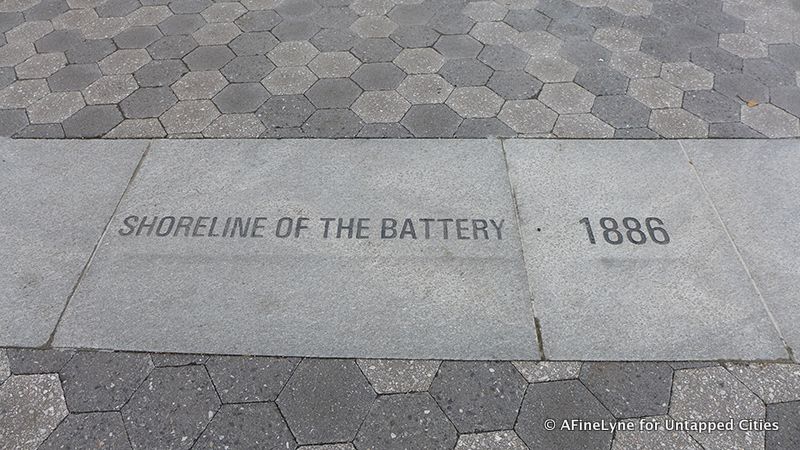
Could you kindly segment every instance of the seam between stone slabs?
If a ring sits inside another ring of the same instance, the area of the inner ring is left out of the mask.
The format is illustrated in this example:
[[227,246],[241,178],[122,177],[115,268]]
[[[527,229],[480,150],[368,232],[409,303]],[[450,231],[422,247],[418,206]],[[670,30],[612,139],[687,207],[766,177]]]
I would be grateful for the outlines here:
[[683,139],[677,141],[690,167],[702,189],[734,250],[740,263],[744,269],[751,284],[755,290],[763,308],[766,312],[769,319],[782,342],[789,361],[794,361],[794,356],[791,347],[788,345],[772,312],[769,308],[754,278],[728,228],[713,200],[707,187],[703,180],[699,171],[692,161],[683,144]]
[[96,254],[100,244],[106,235],[110,225],[121,203],[133,182],[141,167],[151,147],[153,141],[148,141],[147,145],[132,173],[123,191],[113,209],[98,239],[93,248],[72,289],[69,294],[50,335],[45,343],[39,348],[43,349],[47,349],[51,348],[58,328],[65,314],[67,309],[79,286],[86,274]]
[[524,249],[521,223],[516,195],[511,178],[505,146],[506,139],[499,139],[505,171],[507,185],[508,185],[511,198],[514,220],[517,229],[520,242],[520,251],[525,277],[527,293],[534,322],[535,333],[537,342],[537,350],[542,361],[547,360],[544,349],[543,336],[539,319],[536,315],[533,294],[530,282]]

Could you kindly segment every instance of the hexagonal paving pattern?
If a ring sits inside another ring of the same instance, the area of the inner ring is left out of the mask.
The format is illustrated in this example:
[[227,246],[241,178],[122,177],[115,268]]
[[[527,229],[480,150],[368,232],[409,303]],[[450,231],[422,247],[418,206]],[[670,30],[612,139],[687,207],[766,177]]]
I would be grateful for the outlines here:
[[[644,0],[525,0],[511,1],[419,0],[247,0],[236,2],[185,0],[170,3],[129,0],[8,0],[0,13],[0,135],[29,137],[34,129],[56,137],[66,123],[75,135],[107,136],[119,123],[108,120],[95,124],[84,122],[104,119],[93,106],[116,105],[125,119],[157,119],[173,125],[141,128],[138,137],[176,136],[203,126],[197,133],[252,129],[254,113],[273,96],[305,95],[314,109],[296,128],[311,130],[321,137],[355,133],[375,137],[410,136],[458,136],[665,137],[800,137],[800,42],[794,25],[800,22],[800,10],[785,0],[760,9],[737,0],[663,2]],[[213,100],[220,116],[195,121],[192,126],[175,126],[175,112],[190,111],[199,104],[180,105],[193,100]],[[236,83],[262,83],[266,96],[253,87],[222,89]],[[370,97],[392,107],[377,117],[378,106],[365,104]],[[440,112],[442,124],[424,124],[419,120]],[[378,91],[393,91],[412,106],[406,108],[396,95]],[[153,105],[141,104],[142,96],[152,99]],[[148,88],[166,88],[170,91],[141,91]],[[345,112],[313,112],[330,109],[350,110]],[[317,83],[328,78],[337,83]]]

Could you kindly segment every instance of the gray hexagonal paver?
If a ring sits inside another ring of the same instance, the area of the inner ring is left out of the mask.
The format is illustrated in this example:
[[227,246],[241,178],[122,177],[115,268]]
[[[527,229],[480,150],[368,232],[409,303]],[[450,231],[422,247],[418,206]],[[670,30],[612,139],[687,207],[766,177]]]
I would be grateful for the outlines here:
[[305,359],[299,365],[276,401],[299,444],[311,444],[349,441],[354,439],[359,427],[366,416],[376,396],[354,361],[330,359],[325,360]]
[[732,363],[724,365],[734,376],[766,403],[772,403],[796,401],[800,401],[800,365],[796,364],[764,363]]
[[[682,450],[702,450],[703,448],[685,431],[669,430],[667,421],[674,420],[666,416],[651,417],[623,420],[619,423],[632,428],[616,430],[612,447],[613,450],[636,449],[647,449],[654,448]],[[642,423],[648,423],[651,428],[646,431],[640,430]]]
[[[602,420],[611,421],[615,419],[590,392],[577,380],[568,380],[533,384],[529,386],[521,407],[518,420],[514,427],[515,431],[530,449],[579,448],[610,448],[612,437],[611,431],[594,431],[560,430],[561,421],[577,418],[584,420]],[[553,419],[557,428],[549,432],[544,429],[545,419]]]
[[303,136],[315,138],[353,138],[359,133],[365,123],[350,109],[337,108],[339,109],[322,109],[315,111],[302,127],[301,130]]
[[64,367],[60,372],[64,393],[68,407],[71,412],[86,412],[119,410],[130,398],[136,389],[153,369],[152,361],[148,355],[142,354],[111,352],[99,352],[90,351],[77,353]]
[[57,123],[64,120],[85,106],[83,98],[79,92],[55,92],[46,95],[31,105],[27,108],[29,120],[33,123]]
[[357,35],[362,38],[384,38],[390,36],[397,28],[399,26],[386,16],[365,16],[357,19],[349,28]]
[[521,404],[527,383],[510,362],[467,362],[445,361],[441,366],[430,388],[431,394],[457,428],[460,433],[487,431],[512,428]]
[[308,90],[318,78],[304,65],[299,67],[278,67],[262,80],[262,84],[266,87],[269,92],[274,95],[282,95],[301,94]]
[[210,70],[221,69],[236,56],[227,46],[204,46],[199,47],[192,51],[183,58],[183,62],[187,65],[189,69],[193,71],[198,70]]
[[182,58],[198,47],[197,43],[191,36],[185,35],[176,35],[174,36],[165,36],[147,47],[148,54],[154,59],[175,59]]
[[[204,130],[220,113],[212,102],[208,100],[188,100],[179,102],[161,115],[160,120],[167,133],[174,135],[188,133],[198,133]],[[256,83],[257,86],[263,90],[262,86]]]
[[352,110],[366,123],[382,123],[397,122],[401,120],[403,116],[410,107],[410,103],[395,91],[369,91],[362,93],[352,106]]
[[380,394],[403,393],[428,390],[441,362],[425,360],[394,360],[360,359],[357,363],[375,391]]
[[[739,420],[753,419],[752,420],[764,419],[766,411],[763,403],[728,371],[721,367],[680,370],[675,372],[669,415],[676,420],[725,420],[733,417]],[[763,431],[727,431],[721,430],[714,433],[689,432],[701,445],[716,448],[742,448],[763,447],[764,435]]]
[[54,374],[43,374],[41,375],[17,375],[9,377],[0,387],[0,442],[9,448],[35,448],[46,439],[68,413],[58,375]]
[[350,77],[361,64],[350,52],[324,52],[317,55],[307,66],[320,78],[339,78]]
[[469,118],[462,121],[455,133],[455,137],[460,138],[475,138],[498,137],[514,137],[517,133],[497,118]]
[[760,104],[753,107],[743,104],[740,111],[742,123],[770,138],[780,138],[800,136],[800,123],[798,118],[770,104]]
[[254,112],[268,99],[269,94],[265,88],[259,83],[236,83],[228,85],[219,92],[212,100],[221,113],[241,113]]
[[397,91],[412,104],[427,104],[444,103],[452,91],[454,87],[448,83],[441,76],[434,74],[425,74],[421,75],[412,75],[405,78],[402,83],[398,86]]
[[487,118],[496,116],[504,103],[503,99],[487,87],[481,86],[477,87],[463,87],[455,88],[451,93],[446,102],[456,113],[465,118]]
[[538,57],[534,56],[528,63],[525,68],[526,71],[541,81],[546,83],[559,82],[566,82],[573,81],[578,71],[578,67],[561,57],[553,56]]
[[305,94],[308,99],[318,108],[348,108],[359,96],[363,90],[349,78],[337,78],[335,79],[327,78],[318,80]]
[[381,63],[369,63],[361,65],[350,77],[354,81],[364,90],[389,90],[397,88],[400,83],[407,75],[393,63],[389,62],[383,62]]
[[98,64],[101,71],[104,75],[108,75],[131,74],[152,60],[146,49],[129,49],[127,50],[119,50],[101,60]]
[[707,90],[702,90],[698,91],[689,91],[684,94],[683,99],[683,108],[704,120],[711,123],[728,122],[738,122],[740,118],[740,102],[732,99],[715,91]]
[[220,71],[229,82],[259,82],[269,74],[276,67],[262,55],[253,55],[251,56],[237,56],[225,65]]
[[442,104],[434,104],[430,105],[412,105],[400,123],[416,137],[453,137],[458,127],[462,121],[462,118],[448,107]]
[[283,449],[295,449],[296,443],[284,420],[275,404],[270,402],[249,404],[223,405],[198,440],[195,446],[199,448],[236,448],[244,444],[258,448]]
[[800,402],[788,402],[783,403],[767,405],[766,420],[778,422],[780,428],[776,431],[766,431],[766,449],[794,449],[800,447]]
[[99,413],[71,414],[66,417],[38,448],[44,450],[52,450],[68,448],[92,448],[131,449],[128,441],[121,416],[119,412],[97,412]]
[[684,109],[676,108],[653,110],[650,115],[649,128],[657,132],[662,136],[666,138],[704,138],[708,136],[708,123],[694,115]]
[[306,97],[302,95],[282,95],[280,96],[274,96],[269,99],[257,110],[256,115],[268,129],[276,128],[283,128],[300,127],[311,115],[315,110],[314,106],[310,103]]
[[481,62],[473,59],[456,59],[446,61],[439,71],[440,75],[451,84],[458,87],[469,86],[480,86],[485,85],[493,74],[493,70]]
[[567,114],[559,116],[553,129],[553,134],[558,137],[563,138],[571,138],[596,139],[609,138],[613,137],[615,132],[614,128],[602,121],[594,115],[588,114]]
[[433,46],[441,55],[447,59],[468,58],[475,58],[480,52],[483,47],[481,43],[477,41],[469,35],[442,35]]
[[632,98],[626,96],[616,95],[614,96],[601,96],[596,98],[592,108],[592,113],[605,122],[617,128],[634,128],[647,126],[651,110],[644,105]]
[[120,108],[126,118],[154,118],[159,116],[177,102],[177,98],[168,87],[159,87],[157,88],[140,88],[124,99],[120,104]]
[[119,124],[124,119],[116,105],[91,105],[85,107],[71,116],[62,123],[64,133],[67,138],[97,138],[103,136]]
[[216,119],[207,127],[203,131],[203,136],[209,138],[256,138],[265,132],[266,128],[255,114],[228,114],[220,116]]
[[66,57],[61,53],[46,53],[35,55],[18,65],[14,68],[18,79],[46,78],[65,66],[67,62]]
[[435,50],[431,48],[415,48],[413,49],[403,49],[400,53],[394,60],[395,64],[409,74],[435,73],[444,65],[444,58]]
[[211,71],[193,71],[186,74],[178,81],[171,86],[178,99],[184,100],[210,99],[228,84],[224,76],[219,71],[213,70]]
[[514,361],[513,364],[517,369],[526,379],[530,383],[565,380],[570,379],[577,379],[580,373],[581,366],[580,362],[539,361]]
[[217,389],[224,403],[240,403],[274,401],[299,363],[299,359],[291,358],[221,356],[213,356],[206,362],[206,366]]
[[616,418],[629,418],[646,416],[663,415],[667,413],[670,398],[673,370],[667,363],[636,362],[629,363],[593,362],[585,362],[581,370],[580,379],[583,383],[604,405]]
[[123,419],[131,442],[134,448],[153,448],[157,447],[190,448],[192,444],[201,434],[220,407],[220,401],[204,368],[200,366],[155,368],[122,410]]
[[456,443],[457,434],[455,429],[428,393],[416,393],[391,395],[378,398],[366,419],[354,443],[357,448],[401,448],[452,449]]
[[456,445],[455,450],[491,450],[495,449],[512,450],[528,450],[528,448],[514,431],[509,430],[507,431],[500,431],[460,435]]
[[64,366],[75,354],[75,350],[63,349],[50,349],[46,350],[36,349],[13,349],[11,348],[6,350],[6,354],[12,374],[19,375],[30,374],[51,373],[60,371]]
[[529,134],[549,133],[552,130],[558,115],[538,100],[533,99],[531,100],[520,100],[506,101],[497,117],[518,133]]
[[132,75],[117,75],[103,76],[82,91],[83,97],[87,105],[106,104],[117,104],[125,98],[139,87]]
[[590,92],[575,83],[567,82],[569,83],[549,83],[545,84],[540,93],[538,99],[547,106],[560,114],[566,114],[587,113],[591,110],[595,96]]
[[684,92],[660,78],[641,78],[631,80],[628,89],[628,95],[651,109],[676,108],[681,107]]
[[692,90],[711,89],[714,81],[714,74],[690,62],[681,62],[677,63],[663,63],[660,75],[664,80],[685,91]]
[[168,86],[180,79],[182,75],[189,71],[184,63],[179,60],[154,60],[144,65],[133,74],[140,87],[153,87]]
[[543,85],[540,81],[522,70],[516,70],[512,71],[495,71],[488,82],[486,86],[505,99],[512,100],[524,100],[534,98],[540,91]]
[[62,91],[79,91],[98,79],[102,76],[97,64],[75,64],[66,66],[57,71],[47,78],[47,82],[50,88],[53,92]]

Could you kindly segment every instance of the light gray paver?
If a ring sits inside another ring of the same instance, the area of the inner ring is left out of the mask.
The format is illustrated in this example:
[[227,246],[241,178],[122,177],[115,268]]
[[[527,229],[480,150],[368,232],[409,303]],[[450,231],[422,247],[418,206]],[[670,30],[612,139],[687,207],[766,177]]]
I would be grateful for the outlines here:
[[536,361],[514,361],[514,365],[526,379],[530,383],[565,380],[568,379],[577,379],[579,375],[581,367],[581,362]]
[[732,363],[724,365],[731,373],[766,403],[774,403],[796,401],[800,400],[800,366],[796,364],[737,363]]
[[651,112],[649,123],[649,127],[664,137],[673,139],[678,137],[695,138],[704,138],[708,136],[708,123],[687,111],[679,108],[670,108],[666,109],[658,109]]
[[[706,196],[677,143],[631,142],[583,142],[505,141],[512,181],[518,204],[531,288],[542,330],[545,355],[554,359],[595,360],[629,360],[712,359],[725,358],[770,359],[785,357],[783,346]],[[648,217],[660,218],[671,239],[668,244],[657,244],[650,235],[642,246],[632,243],[641,239],[604,232],[602,227],[614,228],[611,222],[599,223],[602,217],[613,218],[624,232],[623,217],[637,218],[643,230]],[[592,245],[585,225],[578,222],[585,216],[589,220],[596,243]],[[590,151],[599,156],[587,160]]]
[[470,434],[462,434],[459,438],[454,450],[527,450],[528,448],[514,431],[501,431]]
[[126,49],[124,50],[119,50],[99,61],[99,66],[103,75],[129,74],[133,73],[152,60],[146,50],[142,49]]
[[772,140],[766,152],[762,141],[736,141],[736,147],[715,141],[684,141],[683,145],[706,186],[710,196],[720,214],[756,284],[789,346],[795,349],[800,348],[800,313],[795,305],[794,294],[800,287],[796,254],[800,251],[800,245],[796,240],[785,238],[794,234],[798,228],[791,205],[795,202],[799,181],[795,168],[800,162],[798,152],[800,145],[797,140]]
[[741,107],[741,119],[744,124],[748,126],[770,138],[780,138],[791,137],[800,135],[800,119],[770,104],[764,103],[754,107],[750,107],[744,103]]
[[428,390],[433,379],[440,365],[440,361],[412,360],[357,360],[360,368],[375,391],[379,394],[403,393]]
[[0,350],[0,385],[10,376],[10,372],[9,361],[5,350]]
[[68,413],[58,375],[54,374],[44,374],[40,375],[21,375],[13,376],[0,386],[0,440],[5,448],[35,448],[42,443]]
[[[536,341],[510,201],[499,144],[476,141],[435,142],[385,141],[330,142],[329,141],[227,142],[225,154],[217,152],[220,142],[155,142],[117,214],[95,260],[72,301],[56,339],[59,344],[164,351],[416,358],[536,358]],[[196,240],[180,235],[164,239],[143,234],[124,236],[128,215],[163,217],[169,215],[266,216],[255,238]],[[381,240],[382,218],[396,218],[403,228],[405,211],[416,208],[424,218],[471,218],[504,221],[500,236],[464,228],[471,221],[461,221],[462,232],[451,226],[446,240],[441,229],[431,227],[428,240],[418,221],[414,240],[408,227],[402,238],[390,238],[389,223]],[[346,229],[337,239],[334,222],[327,238],[323,237],[323,217],[362,218],[370,218],[368,239],[349,238]],[[309,217],[298,238],[276,238],[276,220],[295,215]],[[316,189],[297,189],[297,176],[328,186],[323,197]],[[203,174],[212,169],[218,174],[234,174],[238,182],[230,184],[231,175],[215,176],[214,188]],[[128,283],[136,283],[136,303],[125,299]],[[180,165],[183,176],[161,177],[162,171]],[[221,295],[233,299],[222,309],[217,302],[205,303]],[[109,305],[109,291],[127,307],[120,309]],[[247,189],[240,189],[248,175],[260,180]],[[292,275],[316,266],[313,278]],[[187,264],[186,251],[206,253]],[[382,262],[365,272],[364,259]],[[247,248],[253,257],[229,259]],[[297,260],[285,258],[300,251],[309,255]],[[171,194],[175,189],[194,195],[178,198]],[[481,185],[481,197],[470,194],[475,184]],[[233,321],[241,331],[233,334],[226,332]],[[296,165],[298,156],[318,163]],[[481,295],[486,286],[494,286],[492,296]],[[357,159],[358,177],[348,168]],[[335,300],[323,301],[326,292],[335,294]],[[135,263],[140,257],[158,264]],[[335,311],[348,311],[338,321]],[[372,158],[364,160],[364,151],[372,152]],[[189,329],[205,329],[201,336]],[[412,254],[415,262],[409,266],[406,261]]]
[[0,168],[0,180],[4,213],[0,221],[7,234],[0,254],[5,261],[13,262],[0,269],[0,345],[15,346],[40,346],[47,340],[69,295],[125,187],[147,143],[120,142],[113,143],[68,141],[64,142],[48,141],[46,150],[41,148],[41,142],[0,140],[3,164]]

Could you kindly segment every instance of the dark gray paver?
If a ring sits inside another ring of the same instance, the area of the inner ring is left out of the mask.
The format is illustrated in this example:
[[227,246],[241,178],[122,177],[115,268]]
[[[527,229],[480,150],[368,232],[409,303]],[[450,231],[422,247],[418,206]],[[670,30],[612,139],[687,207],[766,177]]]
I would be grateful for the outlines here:
[[28,117],[24,109],[13,109],[11,110],[0,110],[0,136],[10,136],[29,125]]
[[228,405],[223,405],[195,444],[195,448],[253,448],[292,449],[296,448],[296,442],[275,404],[271,402],[267,403]]
[[74,413],[118,410],[126,403],[154,367],[149,355],[143,354],[108,352],[78,352],[59,372],[62,382],[65,397],[69,410]]
[[797,449],[800,445],[800,401],[791,402],[767,405],[766,410],[766,420],[778,422],[780,428],[776,431],[766,431],[766,449],[784,450]]
[[119,109],[116,105],[92,105],[83,108],[71,116],[63,122],[63,132],[66,138],[97,138],[101,137],[110,131],[122,121],[123,117]]
[[249,83],[238,83],[230,84],[224,88],[217,94],[213,97],[213,101],[221,113],[242,113],[255,112],[269,98],[269,94],[265,88],[259,83],[255,82]]
[[[579,448],[589,449],[610,447],[612,436],[611,431],[589,431],[561,429],[563,422],[578,418],[582,420],[604,420],[609,423],[615,420],[613,416],[578,380],[567,380],[533,384],[529,386],[522,404],[517,422],[514,427],[515,431],[530,449]],[[549,423],[554,429],[550,430],[545,428],[547,418],[555,422]]]
[[610,95],[608,96],[600,96],[596,98],[593,104],[591,112],[600,119],[616,128],[634,128],[647,127],[650,113],[650,109],[631,97],[619,95]]
[[78,91],[86,87],[101,77],[101,73],[97,65],[93,63],[87,64],[76,64],[65,66],[46,79],[51,90],[55,92],[60,91]]
[[355,137],[363,126],[362,120],[354,113],[350,109],[339,108],[337,109],[320,109],[313,113],[302,127],[303,133],[308,137],[318,138],[322,137],[341,138],[350,138]]
[[223,403],[238,403],[274,401],[299,363],[298,359],[284,358],[222,356],[212,356],[205,364]]
[[667,363],[624,363],[586,362],[581,369],[580,380],[603,404],[610,411],[618,418],[626,418],[663,415],[667,413],[670,395],[673,370]]
[[460,362],[444,361],[440,367],[430,389],[431,394],[456,427],[460,433],[468,433],[512,428],[515,422],[527,383],[510,362]]
[[154,60],[149,62],[137,70],[133,75],[140,87],[155,87],[168,86],[179,80],[181,76],[189,71],[184,63],[179,60]]
[[151,354],[151,358],[155,367],[168,367],[203,364],[209,359],[208,355],[178,354],[156,354]]
[[353,360],[318,360],[306,359],[301,362],[277,400],[278,405],[299,444],[314,444],[350,441],[355,438],[356,433],[371,407],[376,395]]
[[204,368],[200,366],[187,366],[183,367],[155,368],[122,410],[124,423],[133,448],[154,448],[159,447],[190,448],[220,408],[220,401]]
[[411,132],[416,137],[453,137],[462,120],[460,116],[447,106],[442,104],[435,104],[433,105],[412,105],[401,121],[401,124]]
[[114,450],[131,449],[120,413],[116,412],[99,412],[98,413],[72,414],[68,415],[38,448],[44,450],[79,448],[100,448]]
[[318,108],[322,109],[341,108],[348,108],[358,97],[362,91],[360,87],[350,79],[342,78],[327,78],[318,80],[305,92],[305,96]]
[[166,111],[177,102],[177,99],[169,87],[154,87],[152,88],[142,88],[138,89],[120,103],[120,108],[123,114],[127,118],[143,118],[158,117]]
[[11,373],[16,375],[50,373],[58,373],[73,356],[75,352],[71,350],[57,349],[42,350],[34,349],[12,349],[6,350]]
[[356,448],[407,449],[415,448],[436,449],[450,449],[454,447],[457,437],[456,430],[428,393],[421,392],[417,393],[388,395],[379,397],[371,409],[354,442]]
[[282,128],[299,127],[309,118],[314,111],[314,107],[304,95],[286,95],[284,96],[271,96],[256,112],[257,116],[267,128]]

